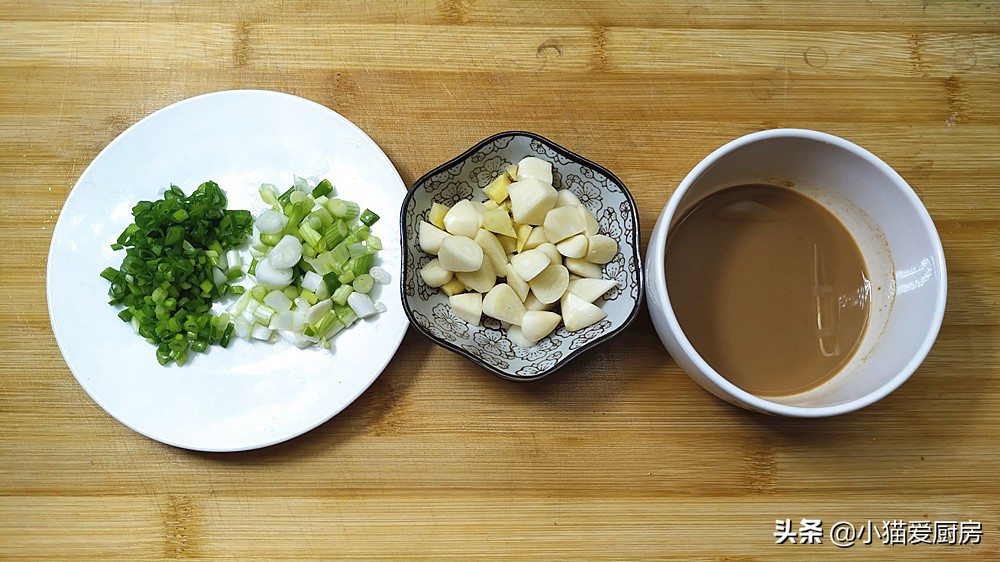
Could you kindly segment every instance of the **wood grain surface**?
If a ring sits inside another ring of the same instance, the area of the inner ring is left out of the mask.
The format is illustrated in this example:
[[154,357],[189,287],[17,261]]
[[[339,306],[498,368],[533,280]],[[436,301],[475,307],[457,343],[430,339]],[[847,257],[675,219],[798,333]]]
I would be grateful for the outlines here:
[[[0,10],[0,557],[11,559],[413,559],[417,558],[761,560],[1000,559],[1000,3],[942,1],[499,2],[406,0],[393,2],[1,1]],[[907,179],[928,207],[943,240],[950,277],[946,320],[931,354],[911,379],[889,398],[854,414],[823,420],[777,419],[743,411],[709,395],[683,374],[662,347],[645,312],[626,333],[543,382],[524,386],[502,381],[410,331],[391,365],[360,399],[324,426],[289,442],[252,453],[204,454],[171,448],[135,434],[103,412],[76,383],[53,340],[45,299],[45,270],[51,231],[69,191],[89,162],[126,127],[158,108],[199,93],[236,88],[274,89],[316,100],[354,121],[384,149],[407,183],[491,133],[514,129],[535,131],[611,169],[629,186],[638,204],[644,244],[669,194],[700,158],[737,135],[775,127],[806,127],[843,136],[875,152]],[[981,522],[980,544],[832,545],[828,532],[838,521],[869,522]],[[822,519],[824,544],[775,544],[776,521],[788,518],[797,530],[801,519]]]

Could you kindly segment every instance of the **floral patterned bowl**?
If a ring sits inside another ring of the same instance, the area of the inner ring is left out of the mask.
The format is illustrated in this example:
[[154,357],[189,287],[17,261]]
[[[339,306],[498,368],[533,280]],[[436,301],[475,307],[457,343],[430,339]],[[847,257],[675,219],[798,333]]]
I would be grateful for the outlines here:
[[[462,154],[427,173],[416,182],[403,201],[401,213],[402,249],[402,299],[405,311],[414,327],[440,346],[465,356],[501,378],[519,381],[537,380],[557,370],[585,351],[607,341],[624,330],[637,316],[643,294],[639,227],[635,202],[625,186],[611,172],[538,135],[516,131],[497,134],[480,142]],[[599,220],[601,232],[615,238],[619,245],[619,254],[604,267],[604,277],[616,280],[618,285],[597,302],[607,314],[606,318],[583,330],[569,332],[562,326],[531,347],[521,347],[511,342],[500,322],[484,315],[481,326],[473,326],[452,314],[446,294],[423,283],[419,270],[433,258],[419,249],[417,234],[420,220],[426,220],[433,201],[451,206],[462,199],[486,200],[483,189],[510,164],[516,163],[526,156],[536,156],[553,163],[553,183],[556,188],[569,188]]]

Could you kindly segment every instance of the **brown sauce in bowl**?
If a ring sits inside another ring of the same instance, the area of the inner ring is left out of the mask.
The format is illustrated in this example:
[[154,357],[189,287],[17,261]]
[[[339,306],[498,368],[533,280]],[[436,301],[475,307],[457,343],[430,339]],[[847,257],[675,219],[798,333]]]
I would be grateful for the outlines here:
[[814,200],[791,189],[767,185],[743,185],[718,191],[702,200],[675,225],[668,237],[665,261],[667,288],[671,305],[685,336],[711,367],[740,388],[759,396],[785,396],[804,392],[829,380],[851,359],[866,329],[870,305],[870,286],[867,269],[859,247],[845,226],[827,209]]

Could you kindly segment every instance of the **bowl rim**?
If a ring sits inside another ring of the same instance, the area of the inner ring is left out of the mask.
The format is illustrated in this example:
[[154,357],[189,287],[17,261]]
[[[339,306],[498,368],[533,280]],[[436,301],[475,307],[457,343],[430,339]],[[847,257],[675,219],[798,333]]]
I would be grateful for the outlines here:
[[647,250],[654,250],[659,254],[665,253],[669,223],[675,215],[681,199],[698,179],[723,156],[751,144],[779,139],[792,139],[812,141],[833,146],[875,167],[904,195],[916,219],[926,232],[931,243],[930,250],[936,261],[935,273],[940,281],[933,305],[933,313],[925,336],[904,366],[884,384],[865,395],[843,403],[825,406],[809,406],[785,404],[751,394],[735,385],[710,366],[694,348],[683,331],[673,311],[665,282],[665,270],[661,259],[657,261],[646,271],[647,276],[655,278],[656,283],[647,284],[648,290],[655,291],[657,301],[663,304],[661,313],[677,343],[702,374],[726,394],[747,407],[767,413],[800,418],[827,417],[845,414],[864,408],[886,397],[900,387],[916,370],[928,355],[942,326],[947,300],[947,270],[942,242],[928,210],[911,186],[896,170],[869,150],[847,139],[828,133],[809,129],[793,128],[779,128],[748,133],[724,144],[703,158],[683,179],[665,204],[658,220],[665,221],[662,229],[650,238]]
[[[400,208],[401,266],[399,287],[404,311],[410,323],[416,330],[439,346],[465,357],[486,370],[502,379],[519,382],[530,382],[542,379],[561,369],[581,354],[613,338],[628,328],[639,315],[645,295],[645,273],[641,248],[641,232],[638,208],[632,195],[624,183],[608,169],[536,133],[518,130],[511,130],[497,133],[477,142],[457,156],[433,168],[411,184]],[[637,292],[635,304],[621,325],[600,335],[586,344],[567,353],[564,358],[547,369],[530,376],[517,376],[489,364],[459,346],[435,336],[417,321],[410,306],[406,292],[405,273],[410,262],[407,250],[407,231],[405,227],[406,211],[420,186],[442,171],[467,158],[490,143],[500,138],[520,136],[539,141],[566,158],[597,170],[618,186],[630,206],[633,216],[632,229],[635,241],[633,251],[636,267],[635,281]]]

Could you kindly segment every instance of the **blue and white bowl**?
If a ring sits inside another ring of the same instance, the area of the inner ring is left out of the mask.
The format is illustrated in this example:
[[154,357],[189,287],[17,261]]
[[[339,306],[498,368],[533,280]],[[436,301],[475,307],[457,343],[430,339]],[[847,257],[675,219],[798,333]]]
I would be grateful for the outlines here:
[[[542,378],[563,367],[580,354],[609,340],[626,329],[638,314],[644,292],[640,245],[640,233],[635,201],[623,183],[608,170],[536,134],[514,131],[494,135],[480,142],[459,156],[435,168],[416,181],[403,201],[401,213],[402,251],[402,298],[405,312],[414,327],[437,344],[464,356],[501,378],[518,381],[530,381]],[[606,318],[583,330],[569,332],[562,326],[531,347],[519,347],[512,342],[500,322],[485,315],[480,326],[473,326],[453,314],[444,293],[423,283],[418,271],[433,258],[419,248],[417,233],[420,220],[426,220],[433,202],[452,205],[463,199],[486,200],[483,189],[508,166],[528,156],[536,156],[553,163],[553,186],[571,190],[599,221],[601,232],[617,239],[620,253],[604,267],[604,277],[615,280],[618,285],[597,302],[607,314]]]

